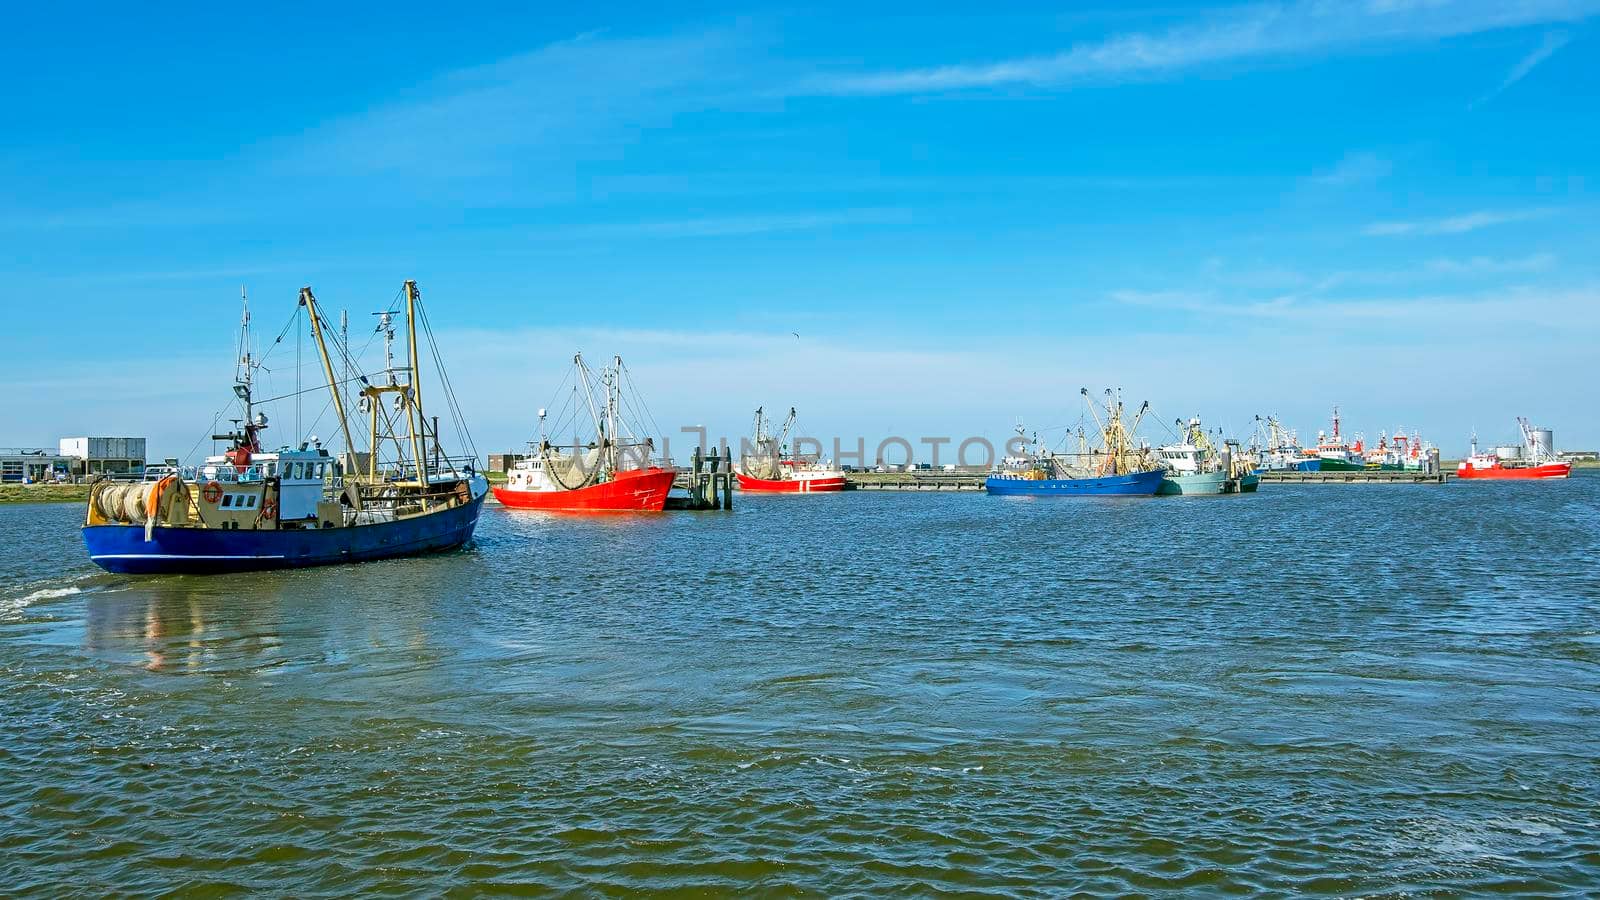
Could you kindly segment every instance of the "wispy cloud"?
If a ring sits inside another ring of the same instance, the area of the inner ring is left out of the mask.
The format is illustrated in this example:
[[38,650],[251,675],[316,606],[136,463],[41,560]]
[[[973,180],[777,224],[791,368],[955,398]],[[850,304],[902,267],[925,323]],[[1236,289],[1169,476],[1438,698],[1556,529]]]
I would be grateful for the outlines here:
[[1394,221],[1373,223],[1363,228],[1362,233],[1368,236],[1429,236],[1462,234],[1490,227],[1535,219],[1549,214],[1549,210],[1530,209],[1507,211],[1479,211],[1441,219],[1410,221]]
[[1530,273],[1547,271],[1555,265],[1556,257],[1549,253],[1540,253],[1522,257],[1504,259],[1480,256],[1463,259],[1444,258],[1431,260],[1425,265],[1426,271],[1447,275],[1482,275]]
[[1331,170],[1312,176],[1311,183],[1331,187],[1345,187],[1374,183],[1386,177],[1391,173],[1393,166],[1390,161],[1369,152],[1352,152],[1346,154]]
[[1518,287],[1468,294],[1436,294],[1329,300],[1290,295],[1256,300],[1227,300],[1210,291],[1114,291],[1109,296],[1117,303],[1183,312],[1261,320],[1315,322],[1326,325],[1379,326],[1412,321],[1430,322],[1441,325],[1460,322],[1509,321],[1525,328],[1575,324],[1592,329],[1600,316],[1600,286],[1591,285],[1580,288],[1553,290]]
[[664,124],[683,111],[714,106],[750,69],[741,63],[750,42],[735,28],[649,38],[620,38],[597,34],[584,35],[484,65],[458,70],[426,82],[395,101],[319,128],[295,140],[280,164],[293,172],[456,176],[538,174],[520,168],[540,159],[603,158],[640,131]]
[[1564,32],[1555,31],[1544,34],[1540,45],[1520,60],[1510,71],[1498,86],[1472,104],[1472,109],[1484,105],[1524,78],[1535,68],[1569,43],[1571,39],[1570,35]]
[[601,237],[645,237],[678,238],[721,237],[866,225],[900,224],[911,221],[910,212],[898,209],[859,209],[825,213],[712,217],[662,221],[602,224],[561,229],[558,236]]
[[1056,54],[974,64],[961,64],[891,71],[829,75],[816,79],[809,88],[822,93],[855,94],[904,94],[1023,85],[1053,87],[1082,82],[1152,78],[1207,65],[1298,55],[1326,53],[1380,44],[1426,41],[1505,28],[1580,20],[1600,11],[1597,0],[1375,0],[1340,2],[1302,0],[1298,2],[1242,6],[1160,33],[1131,33],[1077,45]]

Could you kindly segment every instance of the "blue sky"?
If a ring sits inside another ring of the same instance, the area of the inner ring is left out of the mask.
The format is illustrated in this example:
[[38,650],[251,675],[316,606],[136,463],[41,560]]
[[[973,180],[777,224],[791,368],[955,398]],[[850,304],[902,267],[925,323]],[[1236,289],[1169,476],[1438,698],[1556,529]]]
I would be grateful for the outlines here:
[[[1518,413],[1554,427],[1561,446],[1600,446],[1593,392],[1600,300],[1596,257],[1600,0],[1309,0],[1251,5],[1128,4],[888,5],[553,7],[507,4],[464,12],[431,4],[243,10],[209,5],[13,9],[0,40],[0,258],[7,321],[0,331],[0,444],[49,444],[70,433],[149,434],[154,455],[187,453],[227,399],[239,285],[249,286],[261,330],[276,334],[303,283],[364,323],[409,276],[421,282],[480,450],[510,449],[529,436],[574,352],[625,355],[658,421],[741,434],[755,405],[799,407],[806,430],[825,436],[1007,435],[1019,417],[1042,428],[1079,419],[1079,387],[1120,386],[1166,421],[1194,414],[1238,432],[1272,412],[1310,436],[1337,403],[1352,430],[1414,429],[1456,453],[1475,427],[1488,441],[1511,435]],[[292,365],[279,356],[271,378],[292,384]]]

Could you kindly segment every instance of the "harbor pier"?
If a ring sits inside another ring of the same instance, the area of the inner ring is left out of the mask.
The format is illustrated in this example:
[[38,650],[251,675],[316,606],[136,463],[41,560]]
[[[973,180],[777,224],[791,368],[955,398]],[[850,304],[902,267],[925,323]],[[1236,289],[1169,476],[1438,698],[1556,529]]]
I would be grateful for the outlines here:
[[1262,485],[1271,484],[1445,484],[1447,476],[1443,468],[1434,471],[1418,470],[1362,470],[1340,471],[1270,471],[1259,474]]

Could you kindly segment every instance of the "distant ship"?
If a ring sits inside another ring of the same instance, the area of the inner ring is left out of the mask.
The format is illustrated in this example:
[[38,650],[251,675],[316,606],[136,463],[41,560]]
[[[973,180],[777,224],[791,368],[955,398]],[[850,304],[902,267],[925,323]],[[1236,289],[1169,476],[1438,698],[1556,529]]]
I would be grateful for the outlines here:
[[1167,470],[1156,493],[1163,495],[1213,495],[1256,492],[1261,477],[1251,471],[1237,445],[1224,440],[1220,449],[1203,428],[1197,416],[1186,422],[1177,422],[1183,438],[1179,443],[1162,446],[1157,451],[1161,464]]
[[1264,418],[1257,416],[1256,434],[1252,441],[1253,470],[1255,474],[1278,471],[1316,471],[1320,470],[1321,460],[1315,454],[1301,447],[1295,432],[1285,428],[1276,417],[1270,415]]
[[1361,437],[1358,435],[1353,445],[1346,442],[1341,432],[1341,420],[1339,410],[1335,405],[1332,414],[1332,434],[1318,431],[1318,444],[1313,452],[1318,460],[1318,471],[1359,471],[1366,469],[1365,451]]
[[[628,378],[620,356],[599,373],[598,380],[578,353],[572,369],[573,392],[553,426],[557,432],[588,416],[595,437],[584,444],[576,437],[571,445],[557,446],[545,437],[546,409],[539,410],[540,441],[529,443],[533,453],[510,468],[505,485],[493,487],[494,496],[502,505],[516,509],[580,513],[621,512],[662,512],[677,474],[673,467],[652,464],[653,439],[636,437],[623,418],[624,382],[631,391],[630,407],[639,415],[642,403]],[[603,393],[603,405],[595,404],[595,393]]]
[[1422,439],[1419,431],[1414,431],[1409,436],[1401,429],[1397,429],[1392,437],[1381,433],[1378,445],[1368,450],[1365,457],[1367,469],[1375,469],[1387,471],[1403,471],[1420,470],[1426,467],[1434,448]]
[[741,491],[756,493],[810,493],[843,491],[847,485],[844,472],[824,459],[797,454],[789,448],[787,440],[795,420],[796,410],[791,408],[776,438],[769,433],[763,409],[758,407],[755,416],[752,454],[741,454],[740,470],[735,474]]
[[1522,435],[1522,444],[1498,447],[1487,453],[1479,453],[1476,435],[1473,436],[1470,456],[1459,463],[1456,475],[1458,479],[1497,480],[1535,480],[1568,478],[1571,473],[1571,463],[1560,459],[1554,451],[1552,430],[1532,426],[1526,418],[1518,417],[1517,421]]
[[[212,438],[231,442],[227,452],[208,457],[203,465],[162,471],[155,480],[132,483],[100,481],[91,488],[83,537],[91,560],[111,572],[137,574],[207,574],[315,566],[420,554],[456,548],[472,538],[488,482],[475,471],[475,458],[444,457],[435,420],[423,414],[417,330],[420,296],[412,280],[403,289],[409,360],[403,368],[393,364],[394,310],[382,311],[379,329],[385,336],[385,370],[375,379],[360,374],[359,406],[372,417],[369,450],[334,457],[315,439],[269,451],[261,444],[268,417],[255,410],[254,373],[261,363],[251,349],[249,304],[245,300],[234,392],[244,412],[236,430]],[[336,379],[330,341],[347,367],[353,362],[345,342],[330,334],[311,288],[302,288],[299,301],[308,316],[346,447],[353,447],[343,388],[347,380]],[[460,413],[441,372],[442,395],[458,422]],[[393,447],[394,457],[380,461],[380,450]]]
[[1079,447],[1076,453],[1057,453],[1039,449],[1037,436],[1033,453],[1008,465],[986,479],[986,491],[996,495],[1069,496],[1154,496],[1167,472],[1153,458],[1147,447],[1136,446],[1132,436],[1149,407],[1148,401],[1142,405],[1131,426],[1124,425],[1124,403],[1108,389],[1104,407],[1088,402],[1088,390],[1081,391],[1096,425],[1100,442],[1098,447],[1090,450],[1086,430],[1079,428]]

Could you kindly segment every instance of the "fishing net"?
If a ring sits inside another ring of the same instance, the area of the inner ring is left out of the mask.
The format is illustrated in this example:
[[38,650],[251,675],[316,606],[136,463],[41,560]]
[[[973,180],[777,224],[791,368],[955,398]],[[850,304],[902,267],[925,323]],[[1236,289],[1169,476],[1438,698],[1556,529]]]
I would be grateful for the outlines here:
[[547,445],[542,450],[542,457],[547,475],[559,486],[567,490],[574,490],[592,484],[600,475],[602,450],[598,447],[581,450],[571,453],[563,453]]
[[757,442],[753,454],[741,455],[740,463],[742,472],[748,477],[765,480],[778,480],[781,476],[780,456],[778,443],[774,438]]

